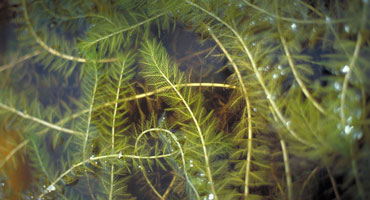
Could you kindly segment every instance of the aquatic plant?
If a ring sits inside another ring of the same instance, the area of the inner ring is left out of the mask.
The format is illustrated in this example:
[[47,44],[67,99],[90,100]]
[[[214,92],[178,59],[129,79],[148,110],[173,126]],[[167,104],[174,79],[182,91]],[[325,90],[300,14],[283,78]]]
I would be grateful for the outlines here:
[[[218,0],[206,1],[176,0],[68,1],[22,0],[11,2],[16,16],[12,21],[13,41],[1,56],[0,79],[0,116],[3,126],[0,138],[10,144],[0,146],[9,150],[0,152],[1,186],[0,197],[20,199],[286,199],[369,199],[370,175],[367,169],[370,163],[369,111],[369,20],[369,1],[276,1]],[[25,160],[33,177],[22,193],[14,194],[13,180],[8,168],[24,165]],[[9,133],[19,134],[8,138]]]

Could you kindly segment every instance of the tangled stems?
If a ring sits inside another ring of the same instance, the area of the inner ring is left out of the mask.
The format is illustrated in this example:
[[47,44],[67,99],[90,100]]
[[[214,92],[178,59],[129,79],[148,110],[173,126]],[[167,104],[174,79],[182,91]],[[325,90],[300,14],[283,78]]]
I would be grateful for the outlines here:
[[307,141],[303,139],[299,136],[297,134],[289,125],[287,120],[283,115],[279,109],[276,103],[272,98],[271,92],[268,90],[262,76],[258,70],[257,65],[249,49],[246,45],[245,43],[238,32],[230,25],[220,18],[197,4],[194,3],[188,0],[186,0],[187,3],[201,10],[209,15],[226,26],[229,30],[233,32],[237,39],[240,43],[241,44],[244,51],[247,55],[253,68],[253,70],[259,83],[262,87],[267,99],[270,103],[274,112],[276,113],[279,119],[283,125],[295,139],[304,144],[311,147],[315,147],[316,145]]
[[[179,150],[184,171],[184,175],[186,180],[192,189],[195,193],[197,197],[197,199],[200,199],[200,197],[197,191],[191,182],[187,174],[186,167],[185,158],[183,150],[176,136],[170,131],[166,129],[160,128],[153,128],[146,130],[139,134],[139,135],[136,140],[135,145],[135,152],[137,152],[138,144],[138,143],[143,136],[148,133],[153,132],[158,132],[156,133],[163,132],[169,134],[173,141],[175,141],[176,144]],[[149,184],[158,197],[163,198],[164,194],[163,196],[158,193],[151,184]],[[142,173],[143,172],[145,177],[147,177],[146,174],[145,170],[142,169]],[[172,153],[166,155],[173,155],[176,153],[174,152]]]
[[80,162],[73,165],[68,169],[62,173],[59,177],[55,179],[39,197],[39,198],[43,198],[46,194],[52,191],[54,191],[49,188],[54,188],[57,183],[64,177],[70,173],[72,172],[72,170],[78,167],[88,163],[92,161],[105,160],[103,159],[115,158],[119,159],[123,158],[140,159],[156,159],[168,157],[173,155],[175,153],[167,154],[152,156],[145,156],[129,155],[125,155],[121,153],[118,154],[114,154],[108,155],[103,156],[91,157],[90,158]]

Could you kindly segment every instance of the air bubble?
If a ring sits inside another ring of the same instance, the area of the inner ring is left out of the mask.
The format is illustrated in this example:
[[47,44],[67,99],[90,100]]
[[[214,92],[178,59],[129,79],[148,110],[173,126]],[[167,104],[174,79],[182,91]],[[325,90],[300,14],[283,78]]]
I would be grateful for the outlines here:
[[56,189],[57,188],[53,185],[52,185],[48,186],[48,188],[46,189],[46,193],[47,191],[48,193],[52,191],[55,191]]
[[122,159],[122,151],[120,151],[118,155],[119,160],[121,157]]
[[275,21],[273,17],[270,17],[268,18],[271,23],[275,23],[273,22]]
[[278,65],[278,69],[281,70],[284,68],[280,65]]
[[204,173],[200,173],[200,177],[204,177],[206,175]]
[[1,187],[5,187],[5,182],[1,182]]
[[253,109],[254,112],[257,112],[257,108],[255,106]]
[[362,110],[361,109],[357,109],[355,114],[356,116],[356,118],[360,119],[362,115]]
[[51,22],[49,25],[49,29],[53,29],[56,25],[56,22]]
[[292,122],[288,120],[286,123],[286,126],[289,127],[290,127],[291,123]]
[[339,82],[335,82],[334,85],[334,89],[338,91],[342,90],[341,89],[341,84]]
[[190,162],[189,167],[194,167],[193,162],[193,160],[188,161]]
[[347,119],[347,123],[351,124],[349,123],[351,123],[353,118],[351,117],[353,116],[349,116]]
[[350,134],[353,128],[353,126],[347,125],[345,126],[345,130],[344,130],[347,135]]
[[343,71],[341,72],[345,74],[348,73],[350,71],[350,67],[348,65],[344,65],[341,71]]
[[339,131],[340,129],[341,131],[342,127],[341,123],[337,123],[336,127]]
[[270,66],[268,65],[264,68],[264,72],[265,70],[266,72],[270,70]]
[[94,159],[95,155],[92,155],[90,158],[90,160]]
[[274,73],[273,75],[273,79],[276,79],[280,76],[278,74]]
[[361,139],[361,138],[363,134],[361,131],[356,131],[353,135],[354,139],[358,140]]
[[291,27],[293,31],[296,30],[297,26],[294,22],[293,24],[292,22]]
[[214,198],[214,196],[211,192],[208,196],[208,200],[213,200]]
[[325,19],[326,22],[329,23],[330,23],[331,20],[329,16],[326,16]]
[[340,113],[341,108],[339,107],[334,107],[333,110],[334,113]]
[[344,28],[345,32],[349,33],[350,30],[349,25],[345,25]]

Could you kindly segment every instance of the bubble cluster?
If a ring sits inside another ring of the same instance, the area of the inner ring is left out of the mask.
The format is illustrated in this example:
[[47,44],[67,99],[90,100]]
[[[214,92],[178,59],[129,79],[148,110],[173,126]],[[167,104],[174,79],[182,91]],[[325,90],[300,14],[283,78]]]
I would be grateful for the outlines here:
[[190,168],[194,167],[193,160],[190,160],[189,162],[189,166]]

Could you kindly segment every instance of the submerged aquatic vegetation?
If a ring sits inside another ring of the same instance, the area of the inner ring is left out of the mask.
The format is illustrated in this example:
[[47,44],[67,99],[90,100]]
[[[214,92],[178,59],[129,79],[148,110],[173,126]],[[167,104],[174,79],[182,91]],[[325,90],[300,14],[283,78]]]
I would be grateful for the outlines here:
[[[1,55],[0,78],[0,118],[7,132],[16,132],[21,135],[15,141],[1,131],[0,139],[8,141],[12,150],[0,151],[5,156],[0,159],[1,180],[0,197],[22,199],[286,199],[369,199],[370,175],[367,169],[370,157],[369,116],[369,37],[369,4],[368,0],[347,2],[333,1],[326,3],[319,1],[221,1],[160,0],[156,1],[68,1],[23,0],[12,2],[16,16],[11,22],[14,42],[7,44],[8,50]],[[33,179],[21,193],[13,191],[14,181],[8,171],[9,167],[22,166],[26,160]],[[24,161],[16,156],[24,152]]]

